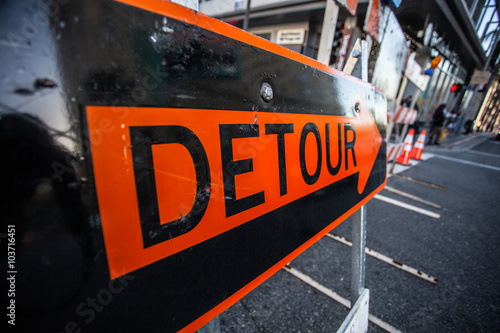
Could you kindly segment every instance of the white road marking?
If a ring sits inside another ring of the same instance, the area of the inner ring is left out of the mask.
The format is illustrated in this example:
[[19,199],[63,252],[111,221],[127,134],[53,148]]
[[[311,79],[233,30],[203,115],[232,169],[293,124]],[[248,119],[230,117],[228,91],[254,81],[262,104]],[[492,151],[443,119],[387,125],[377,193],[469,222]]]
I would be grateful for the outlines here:
[[431,211],[415,206],[387,197],[377,194],[374,197],[374,198],[399,207],[425,215],[433,218],[438,219],[440,218],[440,214],[435,213]]
[[421,198],[419,197],[403,191],[393,188],[389,186],[385,186],[384,189],[385,190],[389,191],[408,198],[413,200],[427,205],[438,209],[442,209],[443,208],[439,205]]
[[[434,284],[437,284],[437,279],[431,276],[416,269],[401,263],[389,257],[368,248],[365,248],[365,253],[377,259],[393,266],[409,273],[418,277]],[[334,234],[328,233],[327,236],[348,246],[352,246],[352,242],[343,237]]]
[[[285,266],[283,269],[300,280],[319,291],[325,295],[336,301],[342,305],[350,309],[351,307],[351,302],[329,289],[319,283],[308,276],[297,270],[289,266]],[[389,324],[370,314],[369,317],[369,321],[390,333],[403,333]]]
[[454,158],[440,155],[435,155],[436,158],[438,158],[447,160],[459,163],[475,166],[493,170],[498,171],[500,171],[500,168],[489,165],[482,164],[464,160]]
[[468,150],[464,152],[480,155],[483,156],[493,157],[496,158],[500,158],[500,155],[489,153],[478,151],[472,150]]

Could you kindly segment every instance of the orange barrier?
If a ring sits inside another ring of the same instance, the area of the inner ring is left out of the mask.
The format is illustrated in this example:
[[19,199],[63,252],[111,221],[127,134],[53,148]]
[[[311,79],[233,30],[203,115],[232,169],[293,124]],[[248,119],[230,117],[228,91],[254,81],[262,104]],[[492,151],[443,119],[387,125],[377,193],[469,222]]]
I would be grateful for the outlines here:
[[388,162],[396,159],[401,153],[403,149],[403,143],[398,144],[398,145],[390,143],[388,143],[387,146],[387,160]]
[[407,136],[406,137],[404,143],[404,147],[403,154],[399,156],[397,160],[396,161],[397,163],[405,165],[409,165],[410,155],[412,149],[414,133],[414,129],[410,129]]
[[410,154],[410,159],[420,160],[423,152],[425,142],[426,134],[426,130],[423,130],[418,137],[416,142]]
[[416,120],[418,113],[419,112],[415,109],[411,109],[408,107],[402,106],[396,107],[393,113],[392,122],[402,124],[413,124]]

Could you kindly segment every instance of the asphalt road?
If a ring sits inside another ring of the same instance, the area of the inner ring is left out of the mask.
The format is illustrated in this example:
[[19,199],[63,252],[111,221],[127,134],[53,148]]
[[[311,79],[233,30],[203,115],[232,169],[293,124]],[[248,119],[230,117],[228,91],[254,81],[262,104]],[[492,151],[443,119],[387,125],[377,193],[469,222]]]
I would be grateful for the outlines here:
[[[404,170],[400,174],[445,187],[446,191],[426,186],[396,177],[390,177],[386,185],[441,205],[440,210],[385,190],[379,194],[439,214],[439,219],[420,214],[373,198],[367,205],[367,247],[438,279],[434,284],[369,256],[366,260],[366,286],[370,291],[370,314],[384,321],[402,332],[500,332],[500,194],[500,141],[494,141],[493,135],[475,134],[469,137],[461,136],[448,139],[444,145],[425,147],[425,159]],[[348,313],[348,309],[282,269],[264,283],[219,316],[222,332],[336,332]],[[294,260],[289,265],[345,298],[350,298],[350,247],[325,236]],[[351,239],[351,222],[350,218],[331,232]],[[387,332],[370,322],[368,332]]]

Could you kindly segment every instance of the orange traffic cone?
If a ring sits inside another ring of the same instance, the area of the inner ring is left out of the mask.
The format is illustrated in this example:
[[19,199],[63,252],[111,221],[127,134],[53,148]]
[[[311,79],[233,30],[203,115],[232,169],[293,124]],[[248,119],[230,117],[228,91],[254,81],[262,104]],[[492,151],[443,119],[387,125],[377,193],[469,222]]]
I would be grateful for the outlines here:
[[426,134],[426,130],[424,129],[420,134],[417,139],[417,141],[414,146],[410,154],[410,158],[412,159],[421,160],[421,157],[423,152],[425,141]]
[[396,161],[397,163],[405,165],[409,165],[410,153],[412,149],[414,132],[414,129],[410,129],[405,139],[404,143],[404,147],[403,154],[398,157]]

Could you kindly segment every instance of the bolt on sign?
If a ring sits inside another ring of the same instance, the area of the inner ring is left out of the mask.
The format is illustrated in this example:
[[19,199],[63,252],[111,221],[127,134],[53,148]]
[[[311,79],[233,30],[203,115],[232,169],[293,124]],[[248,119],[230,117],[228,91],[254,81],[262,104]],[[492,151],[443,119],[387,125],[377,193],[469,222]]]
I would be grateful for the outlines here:
[[153,270],[165,287],[157,292],[167,295],[162,302],[169,308],[166,331],[195,330],[226,309],[293,259],[373,197],[386,184],[386,98],[380,91],[368,84],[301,55],[216,20],[169,2],[124,0],[113,4],[124,17],[133,17],[135,39],[128,46],[135,61],[154,61],[147,65],[141,91],[131,91],[144,97],[141,106],[86,105],[86,110],[97,196],[110,275],[114,279],[131,272],[139,281],[141,272]]

